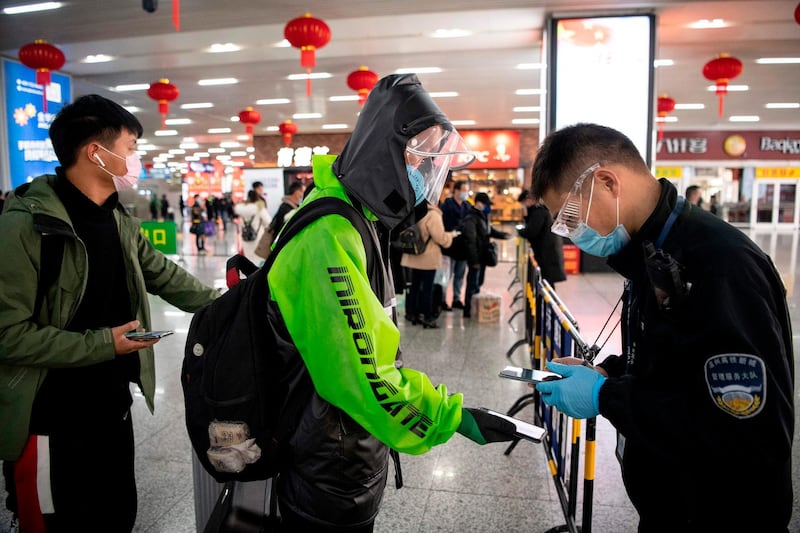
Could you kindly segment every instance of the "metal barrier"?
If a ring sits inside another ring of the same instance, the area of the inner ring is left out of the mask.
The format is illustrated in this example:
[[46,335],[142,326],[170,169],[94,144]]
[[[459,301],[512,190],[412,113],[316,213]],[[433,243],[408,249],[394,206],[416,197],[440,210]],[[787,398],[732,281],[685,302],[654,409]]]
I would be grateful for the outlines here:
[[[551,532],[562,531],[590,533],[593,497],[596,444],[596,418],[587,419],[584,451],[583,494],[580,525],[577,520],[578,489],[581,475],[579,462],[581,450],[582,421],[570,417],[543,403],[536,390],[518,399],[507,412],[513,416],[529,405],[534,405],[534,423],[547,429],[543,444],[552,477],[565,519],[565,524],[550,528]],[[542,279],[540,271],[532,252],[528,252],[525,264],[521,271],[525,273],[525,338],[517,341],[507,354],[508,358],[523,342],[529,346],[530,366],[535,369],[544,369],[547,362],[554,358],[573,356],[587,359],[592,350],[581,336],[575,319],[547,281]],[[518,441],[514,441],[505,451],[506,456],[511,453]]]

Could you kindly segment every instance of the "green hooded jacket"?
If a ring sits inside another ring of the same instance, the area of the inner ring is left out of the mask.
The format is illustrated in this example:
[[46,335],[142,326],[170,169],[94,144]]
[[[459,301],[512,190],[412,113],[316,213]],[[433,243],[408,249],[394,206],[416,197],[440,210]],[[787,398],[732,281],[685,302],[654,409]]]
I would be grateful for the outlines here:
[[[421,454],[448,440],[461,424],[462,394],[449,395],[444,385],[434,386],[423,372],[396,366],[400,335],[392,317],[392,307],[379,301],[371,289],[368,276],[365,249],[358,232],[345,217],[330,215],[310,224],[286,245],[279,255],[268,275],[271,295],[279,307],[289,332],[304,361],[319,396],[346,413],[371,434],[390,448],[409,454]],[[343,187],[330,168],[336,156],[313,156],[315,188],[299,209],[322,197],[337,197],[351,203]],[[374,216],[364,208],[365,215],[373,221]]]
[[[83,333],[64,331],[78,308],[86,286],[88,259],[84,245],[75,233],[65,208],[52,188],[57,176],[47,174],[20,188],[6,202],[4,213],[0,217],[0,246],[5,258],[0,264],[0,410],[0,460],[14,460],[19,456],[27,438],[32,406],[37,392],[50,368],[86,366],[113,359],[115,355],[111,329],[90,330]],[[140,232],[139,221],[131,216],[120,205],[114,213],[116,220],[127,272],[128,288],[136,318],[146,330],[151,326],[147,293],[155,294],[184,311],[195,312],[218,297],[219,292],[206,286],[155,249]],[[32,317],[40,270],[41,239],[43,233],[64,235],[65,243],[60,275],[47,291],[38,317]],[[152,348],[139,349],[140,367],[139,385],[152,412],[155,387],[154,352]]]

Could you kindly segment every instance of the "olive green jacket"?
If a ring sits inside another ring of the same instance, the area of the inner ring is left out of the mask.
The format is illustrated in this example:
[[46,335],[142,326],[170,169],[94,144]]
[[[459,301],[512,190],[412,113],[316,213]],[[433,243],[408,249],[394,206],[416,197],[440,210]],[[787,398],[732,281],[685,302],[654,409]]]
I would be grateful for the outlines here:
[[[64,331],[79,306],[87,283],[88,256],[84,244],[75,233],[65,208],[52,188],[56,176],[47,174],[19,188],[6,201],[5,209],[0,219],[0,250],[3,256],[0,266],[0,396],[0,459],[13,460],[19,456],[26,440],[34,398],[50,368],[86,366],[113,359],[115,355],[111,328],[80,332]],[[206,286],[155,249],[140,232],[140,223],[120,206],[114,213],[118,229],[126,267],[128,288],[135,317],[146,330],[151,326],[147,293],[155,294],[184,311],[194,312],[218,297],[218,292]],[[47,289],[39,316],[32,317],[40,272],[41,239],[43,234],[62,235],[65,241],[63,258],[59,278]],[[140,366],[139,384],[148,406],[152,412],[155,387],[154,351],[151,347],[139,350]]]

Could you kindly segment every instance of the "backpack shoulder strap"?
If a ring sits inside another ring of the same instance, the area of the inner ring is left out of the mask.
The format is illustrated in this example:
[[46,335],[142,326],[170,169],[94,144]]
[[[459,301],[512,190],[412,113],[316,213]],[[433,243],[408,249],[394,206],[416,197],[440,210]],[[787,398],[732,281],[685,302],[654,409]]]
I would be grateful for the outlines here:
[[307,207],[296,212],[285,224],[269,257],[262,268],[268,271],[280,250],[299,232],[312,222],[326,215],[337,214],[347,218],[359,232],[366,250],[368,272],[372,272],[375,253],[371,253],[374,247],[372,235],[365,219],[353,206],[338,198],[332,197],[325,197],[310,203]]
[[64,237],[52,234],[42,234],[41,239],[40,264],[40,274],[32,318],[36,320],[41,310],[45,294],[47,290],[56,280],[60,274],[64,248]]

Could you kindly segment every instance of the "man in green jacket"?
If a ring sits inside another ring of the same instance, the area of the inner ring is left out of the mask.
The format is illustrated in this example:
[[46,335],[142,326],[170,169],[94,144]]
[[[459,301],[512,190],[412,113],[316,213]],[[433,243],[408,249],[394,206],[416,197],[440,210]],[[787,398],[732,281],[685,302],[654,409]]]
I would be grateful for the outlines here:
[[[130,531],[135,523],[137,500],[134,471],[130,383],[138,384],[152,412],[155,387],[154,340],[138,341],[125,338],[125,333],[138,328],[151,329],[147,293],[156,294],[183,310],[192,313],[212,301],[218,294],[154,249],[140,231],[139,223],[118,202],[117,189],[134,184],[142,168],[135,145],[143,130],[138,120],[119,105],[98,95],[88,95],[63,108],[50,126],[50,137],[60,164],[55,175],[46,175],[16,189],[0,218],[0,246],[5,258],[0,264],[0,419],[0,453],[10,493],[16,496],[21,531]],[[58,269],[52,282],[40,288],[38,280],[47,269]]]
[[[286,531],[372,531],[387,479],[389,449],[419,455],[450,439],[456,431],[481,444],[513,439],[513,424],[482,410],[462,407],[462,394],[450,395],[444,385],[434,386],[424,373],[401,366],[393,287],[385,262],[387,247],[381,252],[375,230],[366,248],[358,231],[343,216],[327,215],[307,226],[282,249],[268,275],[270,292],[314,386],[289,441],[287,459],[278,482],[278,496],[283,523]],[[468,165],[475,158],[444,114],[437,107],[415,75],[392,75],[380,80],[373,89],[340,156],[313,156],[314,189],[297,210],[299,212],[323,197],[337,197],[356,207],[368,221],[377,222],[389,230],[413,223],[424,214],[426,201],[437,202],[449,169]],[[368,252],[380,267],[368,272]]]

